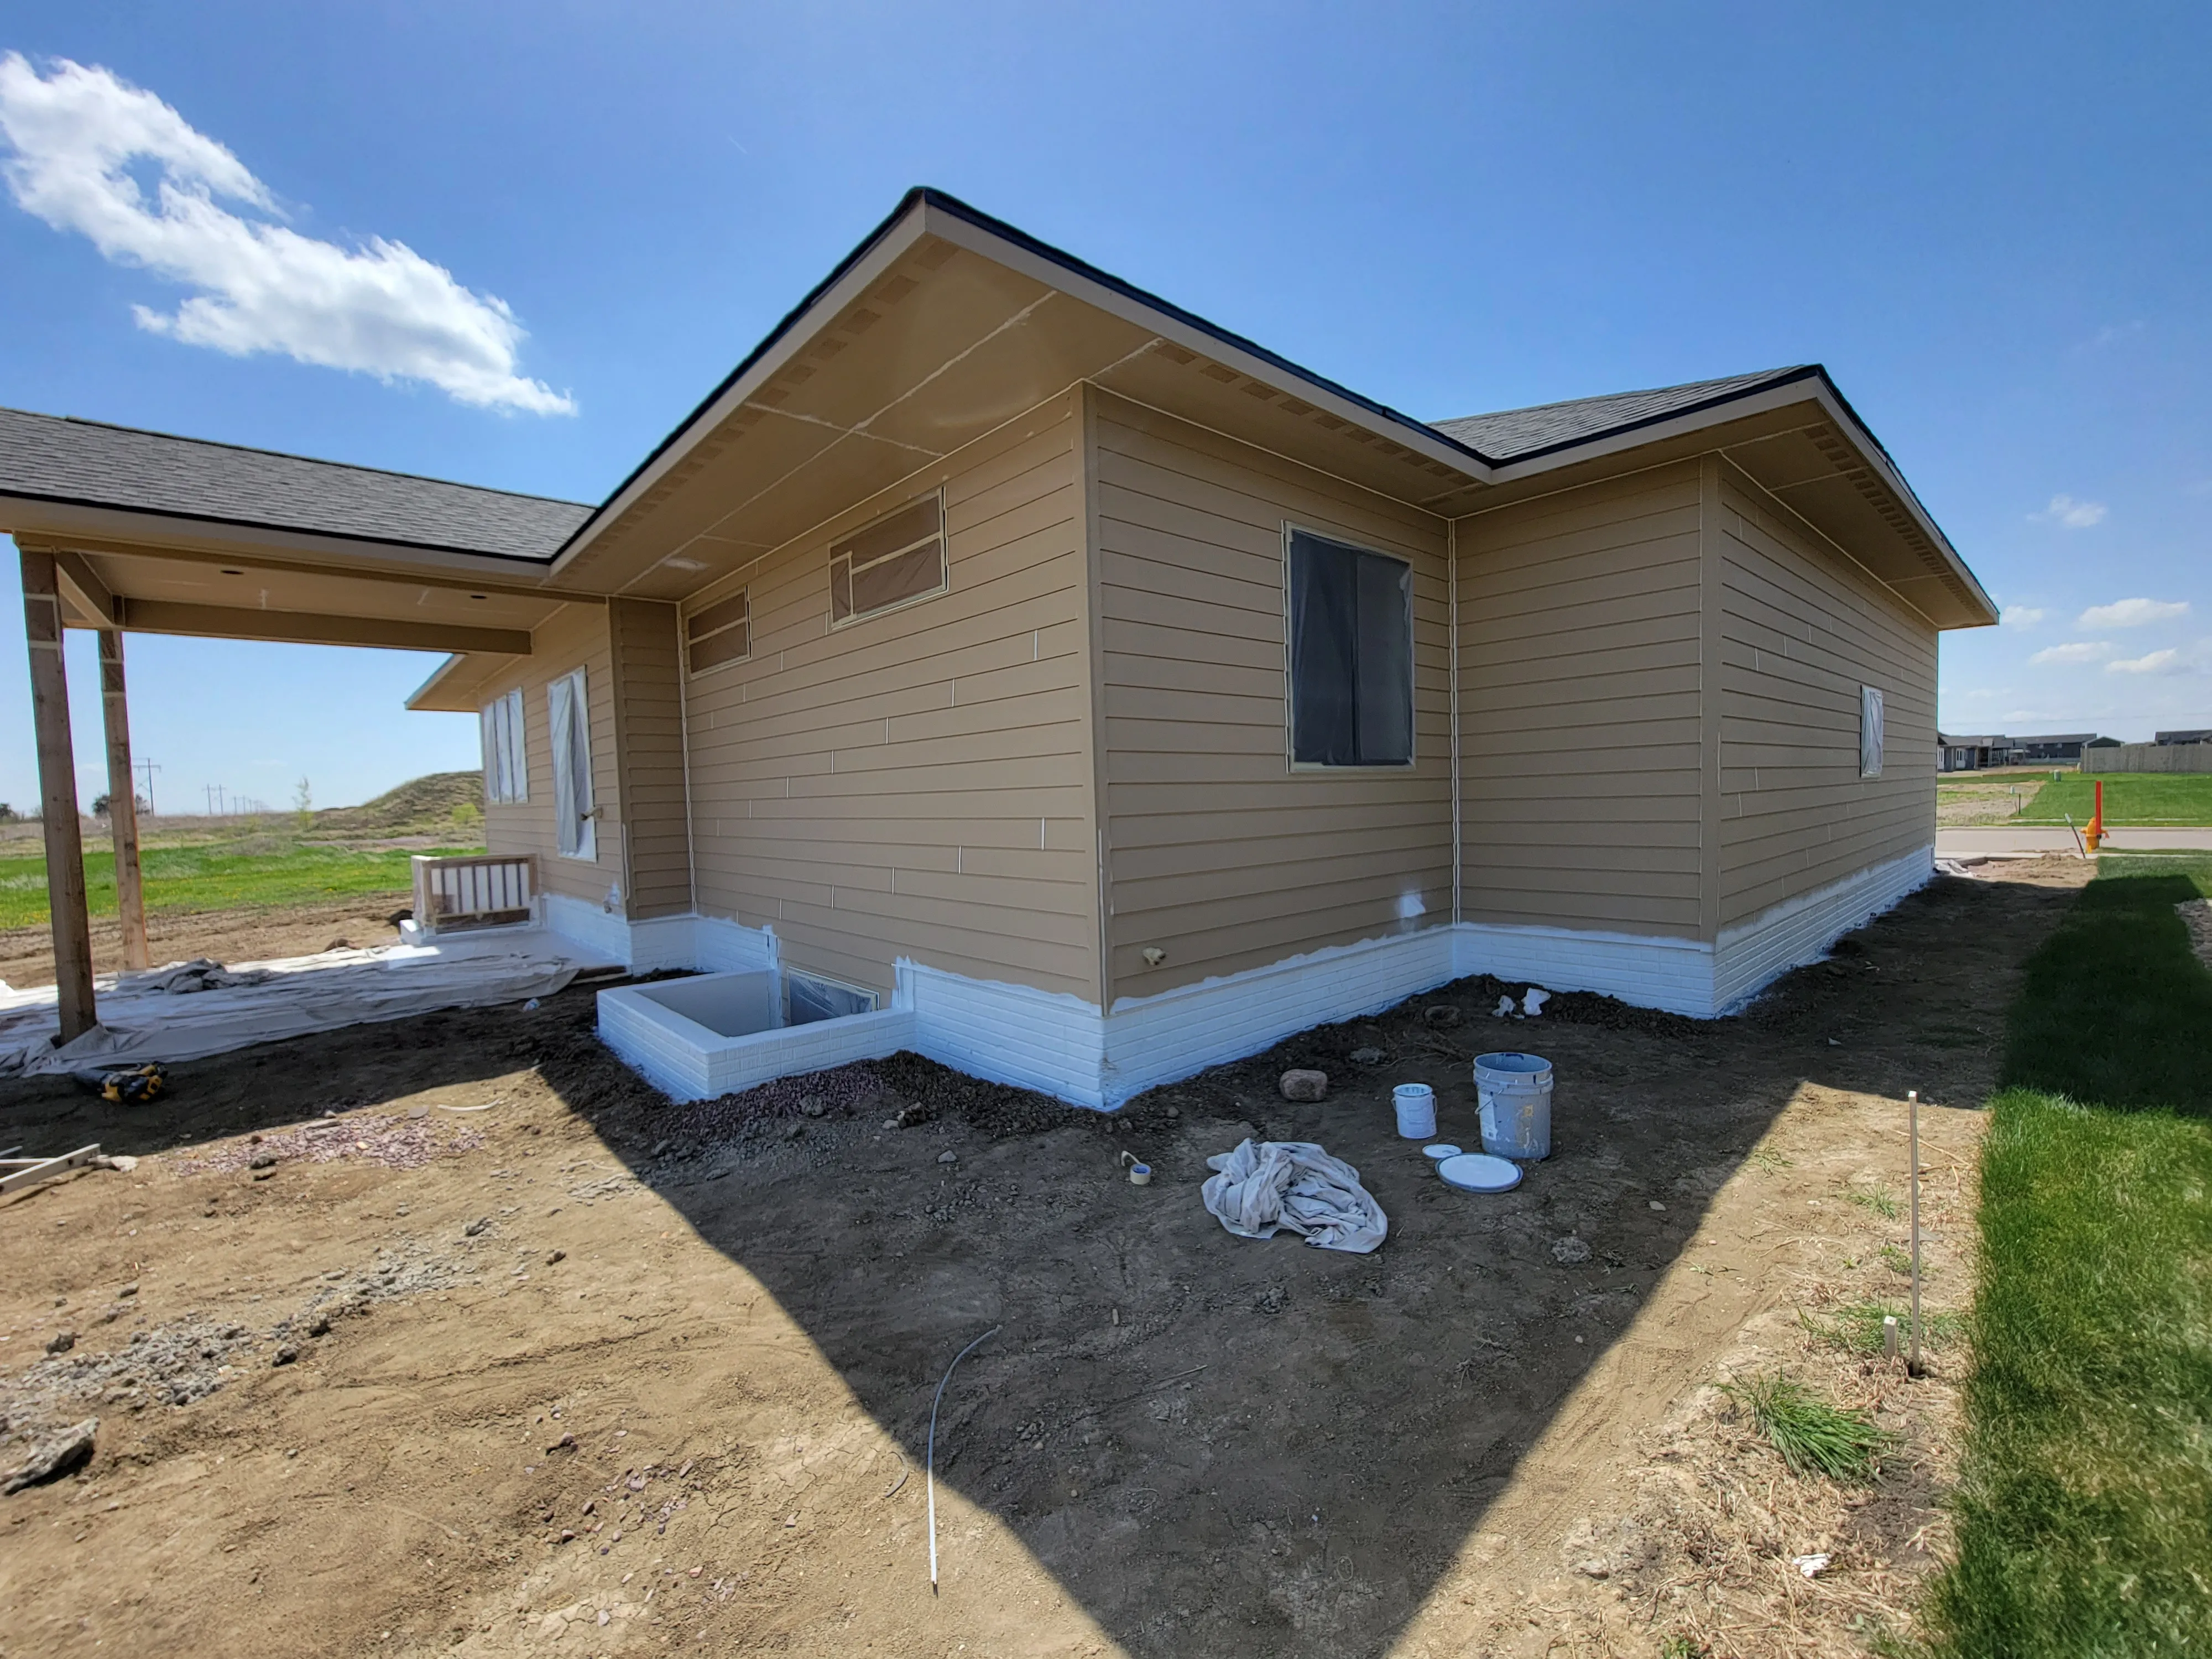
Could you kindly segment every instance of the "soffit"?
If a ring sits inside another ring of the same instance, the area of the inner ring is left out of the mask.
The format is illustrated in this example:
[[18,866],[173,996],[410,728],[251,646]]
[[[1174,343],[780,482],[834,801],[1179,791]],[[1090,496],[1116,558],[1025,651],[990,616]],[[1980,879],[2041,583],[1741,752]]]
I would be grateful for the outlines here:
[[1729,421],[1704,414],[1682,427],[1599,455],[1523,470],[1482,492],[1481,511],[1634,471],[1683,462],[1717,451],[1833,545],[1838,556],[1857,563],[1942,629],[1986,625],[1995,621],[1993,607],[1954,553],[1937,543],[1904,494],[1886,457],[1805,381],[1784,400]]
[[498,584],[471,587],[427,585],[401,576],[267,567],[244,556],[235,562],[217,562],[109,550],[82,551],[84,561],[111,594],[129,600],[155,601],[295,615],[386,619],[407,623],[525,629],[535,627],[560,610],[562,601]]
[[685,434],[682,453],[556,566],[562,586],[665,599],[682,599],[932,465],[1084,380],[1407,501],[1447,512],[1474,486],[1465,475],[1277,382],[1172,339],[1139,317],[1125,316],[976,250],[924,233],[908,245],[736,397]]

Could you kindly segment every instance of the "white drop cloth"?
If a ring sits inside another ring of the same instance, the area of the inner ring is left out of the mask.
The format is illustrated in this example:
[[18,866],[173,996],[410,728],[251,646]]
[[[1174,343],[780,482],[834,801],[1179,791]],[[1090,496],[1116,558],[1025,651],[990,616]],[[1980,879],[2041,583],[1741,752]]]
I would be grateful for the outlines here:
[[1285,1226],[1304,1236],[1310,1245],[1355,1253],[1370,1253],[1385,1240],[1389,1222],[1380,1206],[1361,1185],[1357,1170],[1328,1154],[1316,1143],[1284,1142],[1256,1143],[1248,1138],[1231,1152],[1208,1158],[1208,1167],[1217,1171],[1201,1188],[1204,1205],[1236,1237],[1266,1239]]
[[153,1060],[176,1062],[349,1025],[417,1017],[441,1009],[515,1002],[550,994],[566,986],[579,969],[574,958],[549,951],[491,947],[488,939],[462,951],[428,947],[343,950],[225,969],[205,961],[98,979],[94,988],[99,1025],[64,1047],[53,1046],[58,1026],[56,988],[0,989],[0,1075],[37,1075],[112,1068]]

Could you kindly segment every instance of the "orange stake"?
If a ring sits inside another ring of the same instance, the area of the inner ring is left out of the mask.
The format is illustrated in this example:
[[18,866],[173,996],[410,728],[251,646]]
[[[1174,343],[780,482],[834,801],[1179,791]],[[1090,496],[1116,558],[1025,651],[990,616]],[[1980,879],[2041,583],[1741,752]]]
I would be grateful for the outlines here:
[[2098,851],[2106,833],[2104,826],[2102,783],[2100,779],[2094,782],[2094,806],[2092,818],[2084,833],[2084,837],[2088,851]]

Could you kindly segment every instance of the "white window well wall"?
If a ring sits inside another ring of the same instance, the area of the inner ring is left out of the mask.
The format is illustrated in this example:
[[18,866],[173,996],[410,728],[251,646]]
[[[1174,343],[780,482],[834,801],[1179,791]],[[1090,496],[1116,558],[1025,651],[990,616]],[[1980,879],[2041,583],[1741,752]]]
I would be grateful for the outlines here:
[[717,600],[687,616],[684,624],[686,659],[689,672],[695,677],[707,670],[747,659],[750,654],[750,632],[749,589],[741,589],[736,593]]
[[939,490],[880,517],[859,531],[832,543],[830,551],[830,626],[837,629],[944,592],[949,586],[942,494]]
[[592,793],[589,711],[585,670],[580,669],[550,682],[546,689],[553,763],[557,852],[563,856],[586,860],[596,860],[595,808]]
[[1860,775],[1863,778],[1879,778],[1882,774],[1885,741],[1883,692],[1879,689],[1863,685],[1860,690]]
[[1412,579],[1410,562],[1295,527],[1285,527],[1290,763],[1293,769],[1410,766],[1413,757]]
[[480,712],[480,733],[487,804],[517,804],[528,800],[526,757],[523,693],[516,689],[483,708]]

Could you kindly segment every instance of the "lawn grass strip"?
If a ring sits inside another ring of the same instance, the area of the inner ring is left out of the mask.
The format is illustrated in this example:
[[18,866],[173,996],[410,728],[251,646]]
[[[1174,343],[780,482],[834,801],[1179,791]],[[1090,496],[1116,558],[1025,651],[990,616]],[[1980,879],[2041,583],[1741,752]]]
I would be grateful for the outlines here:
[[2146,1659],[2212,1651],[2212,982],[2174,908],[2212,884],[2212,860],[2107,861],[2029,968],[2011,1018],[2004,1089],[1995,1099],[1981,1172],[1979,1285],[1970,1325],[1976,1360],[1964,1394],[1969,1429],[1955,1512],[1958,1555],[1935,1583],[1926,1613],[1936,1654],[1964,1659]]

